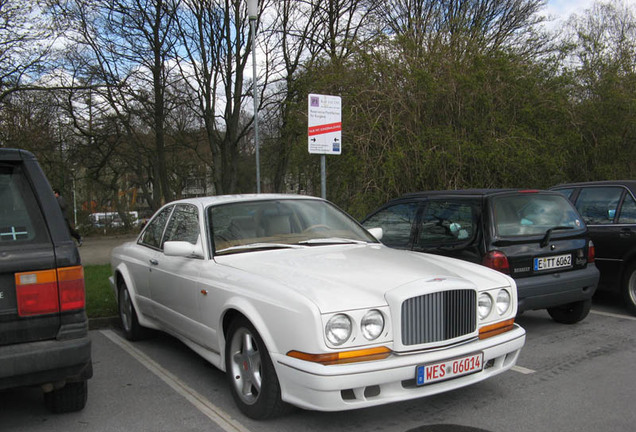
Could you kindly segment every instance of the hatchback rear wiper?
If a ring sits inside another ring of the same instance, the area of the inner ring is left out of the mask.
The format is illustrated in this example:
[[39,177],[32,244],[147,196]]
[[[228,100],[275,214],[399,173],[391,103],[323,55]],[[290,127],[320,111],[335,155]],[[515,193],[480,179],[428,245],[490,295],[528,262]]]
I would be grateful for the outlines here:
[[569,226],[557,226],[547,230],[545,235],[542,240],[541,239],[540,246],[541,248],[546,247],[550,240],[553,231],[560,230],[566,230],[573,229],[573,227]]

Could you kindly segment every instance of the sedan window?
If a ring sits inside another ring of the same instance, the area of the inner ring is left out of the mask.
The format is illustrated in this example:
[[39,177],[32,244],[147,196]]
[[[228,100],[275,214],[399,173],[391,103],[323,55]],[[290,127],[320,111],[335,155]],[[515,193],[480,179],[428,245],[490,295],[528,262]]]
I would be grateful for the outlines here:
[[185,241],[195,245],[199,237],[200,228],[199,227],[198,207],[191,205],[177,205],[167,226],[163,242],[170,241]]
[[627,193],[622,205],[618,221],[619,224],[636,224],[636,202],[631,194]]
[[576,202],[576,207],[587,224],[595,225],[608,224],[612,224],[616,214],[618,203],[623,192],[623,189],[619,187],[594,187],[582,189]]
[[168,218],[174,207],[175,206],[169,206],[160,211],[147,225],[139,241],[140,244],[159,249],[163,243],[161,242]]
[[208,218],[211,223],[211,231],[213,235],[215,253],[233,253],[276,248],[289,248],[289,246],[316,246],[357,242],[378,242],[363,229],[358,223],[336,207],[319,200],[289,199],[271,200],[259,200],[226,204],[212,207],[208,210]]

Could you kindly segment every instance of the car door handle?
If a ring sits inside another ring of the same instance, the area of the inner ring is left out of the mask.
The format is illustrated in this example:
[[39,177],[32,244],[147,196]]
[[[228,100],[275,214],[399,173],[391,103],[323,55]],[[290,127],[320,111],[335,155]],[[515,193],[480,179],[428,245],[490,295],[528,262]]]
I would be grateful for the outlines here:
[[159,264],[159,262],[155,259],[149,259],[149,263],[152,265],[156,265],[155,266]]
[[624,238],[628,238],[632,236],[632,230],[628,228],[625,228],[621,230],[619,234],[619,237]]

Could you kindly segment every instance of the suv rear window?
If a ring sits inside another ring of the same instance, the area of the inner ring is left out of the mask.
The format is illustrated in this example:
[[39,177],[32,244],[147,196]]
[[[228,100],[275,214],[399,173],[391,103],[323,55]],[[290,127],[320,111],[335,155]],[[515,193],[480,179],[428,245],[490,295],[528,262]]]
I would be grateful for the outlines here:
[[0,214],[0,247],[22,246],[26,244],[50,242],[42,214],[32,190],[26,179],[19,164],[13,164],[1,163],[0,168]]
[[496,233],[500,236],[515,236],[544,235],[548,229],[568,227],[577,230],[584,227],[578,214],[571,204],[563,195],[541,194],[524,194],[493,197],[493,208]]

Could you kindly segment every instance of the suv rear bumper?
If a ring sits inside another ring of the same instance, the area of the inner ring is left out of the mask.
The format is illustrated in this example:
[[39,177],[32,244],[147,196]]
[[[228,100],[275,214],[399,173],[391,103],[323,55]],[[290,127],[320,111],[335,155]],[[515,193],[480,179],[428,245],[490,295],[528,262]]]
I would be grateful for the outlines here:
[[91,346],[91,341],[89,336],[67,340],[51,340],[18,344],[0,347],[0,389],[53,383],[54,384],[66,381],[80,381],[92,377]]
[[599,281],[599,272],[594,264],[588,264],[585,269],[527,277],[515,279],[518,293],[518,311],[522,312],[526,310],[543,309],[550,307],[591,299],[595,292]]

